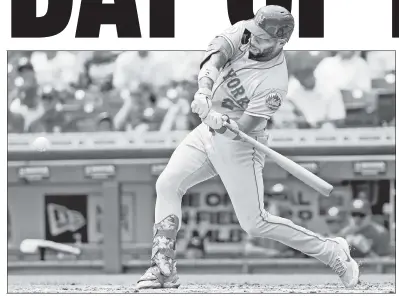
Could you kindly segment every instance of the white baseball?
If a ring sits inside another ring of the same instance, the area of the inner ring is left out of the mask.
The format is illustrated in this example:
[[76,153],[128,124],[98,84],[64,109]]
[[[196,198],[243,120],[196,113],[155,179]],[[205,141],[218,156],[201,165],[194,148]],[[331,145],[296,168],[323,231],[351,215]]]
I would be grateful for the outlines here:
[[47,138],[43,137],[39,137],[35,139],[35,140],[32,144],[35,150],[40,151],[38,152],[43,152],[47,150],[50,146],[50,142]]

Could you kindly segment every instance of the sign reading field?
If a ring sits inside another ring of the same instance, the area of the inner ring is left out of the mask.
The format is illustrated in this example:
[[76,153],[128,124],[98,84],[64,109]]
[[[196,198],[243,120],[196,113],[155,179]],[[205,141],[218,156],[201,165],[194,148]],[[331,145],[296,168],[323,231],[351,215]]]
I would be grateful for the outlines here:
[[[243,245],[247,235],[242,229],[237,218],[230,199],[223,185],[217,182],[207,182],[199,185],[188,191],[182,199],[182,225],[178,235],[177,250],[183,253],[187,245],[194,236],[198,235],[205,240],[206,252],[210,253],[223,251],[236,253],[242,251]],[[284,197],[271,195],[265,192],[265,198],[266,208],[268,208],[273,204],[277,206],[279,210],[272,214],[282,215],[304,226],[309,226],[314,230],[320,232],[325,232],[325,226],[319,214],[318,201],[318,194],[310,189],[305,187],[300,182],[292,181],[286,182],[287,193]],[[282,213],[284,207],[290,211]]]

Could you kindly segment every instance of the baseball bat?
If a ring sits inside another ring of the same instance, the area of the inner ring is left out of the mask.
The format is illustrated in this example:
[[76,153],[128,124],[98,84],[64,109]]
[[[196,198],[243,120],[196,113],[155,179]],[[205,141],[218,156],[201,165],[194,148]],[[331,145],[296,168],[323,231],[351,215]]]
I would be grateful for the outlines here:
[[242,140],[249,143],[259,150],[263,152],[271,159],[282,168],[297,178],[317,191],[325,196],[329,196],[333,189],[333,186],[317,176],[298,164],[284,156],[278,153],[272,149],[262,144],[249,136],[243,132],[236,129],[229,123],[225,122],[224,126],[228,128],[233,132],[240,136]]

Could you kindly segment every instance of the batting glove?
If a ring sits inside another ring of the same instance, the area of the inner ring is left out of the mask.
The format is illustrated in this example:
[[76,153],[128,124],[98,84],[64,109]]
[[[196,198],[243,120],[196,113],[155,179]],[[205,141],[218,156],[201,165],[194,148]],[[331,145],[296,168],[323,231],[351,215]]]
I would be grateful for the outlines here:
[[204,120],[203,121],[204,123],[214,130],[218,130],[222,128],[223,126],[224,121],[223,114],[217,112],[213,110],[210,110],[208,114]]
[[211,99],[212,93],[212,91],[208,89],[204,88],[200,88],[196,93],[194,96],[194,99],[191,105],[192,112],[198,114],[201,119],[205,119],[211,109],[212,105]]
[[203,122],[209,126],[212,129],[218,133],[230,139],[235,140],[239,140],[240,138],[238,134],[238,133],[232,131],[225,126],[225,122],[229,123],[233,128],[233,129],[237,131],[239,130],[239,126],[238,125],[234,120],[230,119],[228,115],[222,114],[217,112],[213,110],[211,110],[208,115]]
[[[223,127],[217,131],[219,133],[228,138],[233,140],[237,140],[241,139],[241,138],[238,133],[239,129],[237,122],[229,118],[229,116],[224,114],[223,116],[222,114],[223,123]],[[235,132],[225,126],[225,122],[229,123],[232,128],[238,132]]]

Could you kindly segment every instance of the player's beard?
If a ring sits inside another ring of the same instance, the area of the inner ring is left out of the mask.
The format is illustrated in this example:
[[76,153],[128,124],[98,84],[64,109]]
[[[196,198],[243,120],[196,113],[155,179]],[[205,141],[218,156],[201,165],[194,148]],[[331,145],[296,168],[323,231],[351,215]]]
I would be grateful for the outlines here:
[[[273,46],[263,51],[260,51],[258,48],[254,47],[251,45],[249,49],[249,59],[260,61],[266,61],[270,60],[276,56],[276,54]],[[255,51],[255,52],[253,51],[254,49]]]

